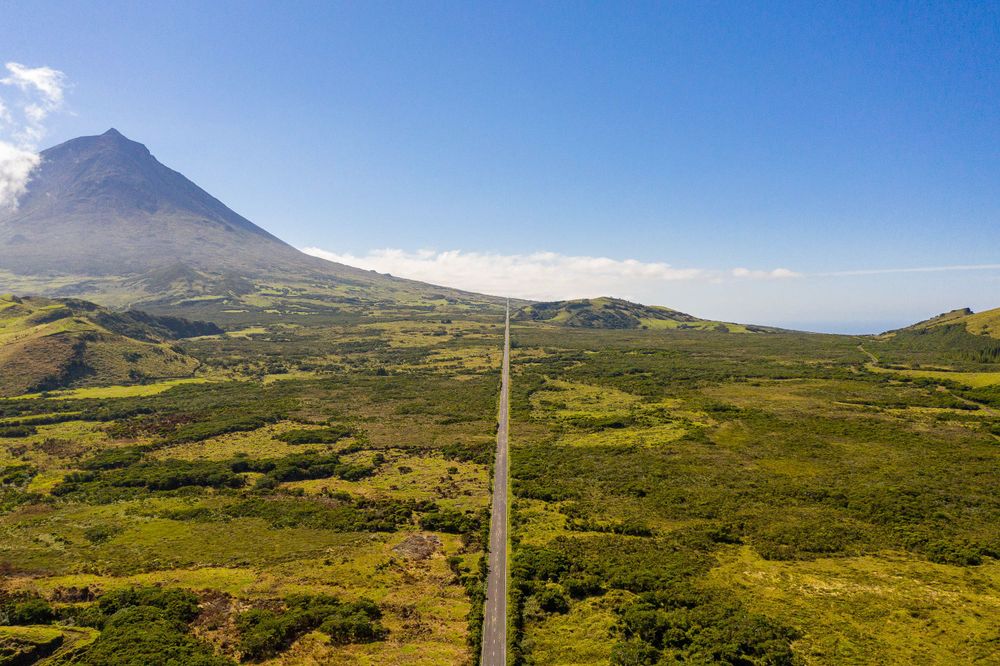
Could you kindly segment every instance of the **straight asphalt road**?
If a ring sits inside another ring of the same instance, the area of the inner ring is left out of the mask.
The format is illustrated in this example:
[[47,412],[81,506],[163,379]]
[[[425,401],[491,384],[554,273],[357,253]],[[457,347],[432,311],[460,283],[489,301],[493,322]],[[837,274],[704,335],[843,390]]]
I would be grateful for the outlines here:
[[507,557],[508,461],[509,350],[510,346],[509,317],[509,301],[506,309],[501,386],[498,417],[497,444],[494,469],[492,507],[489,544],[489,564],[481,659],[482,666],[506,666]]

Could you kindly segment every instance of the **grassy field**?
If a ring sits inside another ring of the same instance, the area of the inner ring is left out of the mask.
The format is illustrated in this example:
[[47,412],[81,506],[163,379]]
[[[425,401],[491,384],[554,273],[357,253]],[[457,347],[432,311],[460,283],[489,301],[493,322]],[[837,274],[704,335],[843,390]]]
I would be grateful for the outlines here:
[[[995,367],[981,366],[978,373],[872,367],[871,348],[881,355],[935,360],[929,345],[781,332],[733,335],[704,331],[583,331],[523,325],[513,330],[512,461],[513,505],[512,663],[550,664],[644,664],[681,662],[747,664],[970,664],[1000,662],[1000,534],[998,393],[992,390]],[[960,359],[954,346],[937,363]]]
[[[1000,660],[1000,499],[1000,386],[992,339],[945,326],[875,338],[799,334],[771,329],[643,323],[624,329],[578,327],[557,318],[515,323],[512,339],[511,659],[515,664],[869,664],[993,663]],[[192,376],[17,395],[0,400],[0,659],[57,664],[149,663],[150,655],[171,654],[185,664],[475,664],[482,618],[483,570],[502,333],[500,311],[422,295],[383,308],[368,301],[324,309],[306,288],[273,287],[248,294],[223,317],[227,330],[173,342],[176,352],[197,362]],[[202,298],[182,307],[189,314],[217,308]]]
[[[198,377],[136,385],[95,387],[11,397],[0,402],[0,625],[0,659],[45,658],[48,663],[140,663],[143,650],[184,655],[181,663],[254,663],[436,664],[473,662],[481,617],[483,534],[487,516],[502,333],[495,315],[465,315],[460,309],[417,320],[373,318],[363,322],[299,326],[265,323],[184,341],[182,351],[201,363]],[[193,595],[196,613],[173,615],[178,601],[161,602],[170,591]],[[164,630],[138,631],[151,614]],[[142,625],[128,625],[132,615],[145,617]]]

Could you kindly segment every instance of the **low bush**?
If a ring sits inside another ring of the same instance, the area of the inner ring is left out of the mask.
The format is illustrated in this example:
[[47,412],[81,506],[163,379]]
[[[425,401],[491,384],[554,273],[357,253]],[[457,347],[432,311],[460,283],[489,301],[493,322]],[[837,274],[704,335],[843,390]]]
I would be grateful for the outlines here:
[[276,656],[283,651],[302,634],[316,629],[328,635],[334,644],[364,643],[383,640],[389,632],[380,624],[381,612],[373,602],[363,599],[353,602],[343,602],[335,597],[324,595],[311,596],[295,595],[285,599],[285,609],[281,611],[254,609],[242,613],[237,619],[237,629],[239,633],[239,649],[245,659],[258,660]]

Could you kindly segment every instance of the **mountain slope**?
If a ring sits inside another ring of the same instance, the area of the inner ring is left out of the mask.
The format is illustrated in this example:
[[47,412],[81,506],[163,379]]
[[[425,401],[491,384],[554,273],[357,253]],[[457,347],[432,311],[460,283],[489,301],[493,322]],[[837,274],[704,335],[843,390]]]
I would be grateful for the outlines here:
[[312,307],[362,310],[377,304],[406,304],[429,309],[437,302],[457,302],[496,309],[501,299],[386,276],[306,255],[239,215],[179,173],[159,163],[147,148],[112,129],[101,135],[76,138],[42,152],[42,160],[16,210],[0,211],[0,291],[80,297],[119,307],[140,303],[159,309],[198,302],[200,317],[206,311],[273,311],[275,315],[310,312]]
[[601,297],[601,298],[535,303],[523,306],[512,314],[512,321],[533,321],[578,328],[635,329],[667,329],[713,330],[723,332],[764,332],[772,330],[762,327],[741,325],[701,319],[666,307],[643,305],[620,299]]
[[[0,265],[15,272],[29,274],[50,272],[113,275],[142,272],[180,262],[199,268],[260,271],[294,262],[300,253],[226,207],[185,177],[159,163],[143,145],[129,140],[113,129],[99,136],[77,138],[42,152],[42,161],[17,209],[0,216]],[[240,252],[228,251],[239,244]]]
[[961,326],[969,333],[973,335],[982,335],[1000,339],[1000,308],[974,313],[970,308],[960,308],[917,323],[900,330],[905,331],[925,331],[950,326]]
[[114,313],[88,302],[71,299],[19,298],[9,295],[0,295],[0,395],[16,395],[29,392],[85,385],[133,383],[148,379],[190,376],[199,365],[196,360],[173,349],[168,342],[181,337],[220,333],[215,325],[169,317],[158,317],[139,312]]

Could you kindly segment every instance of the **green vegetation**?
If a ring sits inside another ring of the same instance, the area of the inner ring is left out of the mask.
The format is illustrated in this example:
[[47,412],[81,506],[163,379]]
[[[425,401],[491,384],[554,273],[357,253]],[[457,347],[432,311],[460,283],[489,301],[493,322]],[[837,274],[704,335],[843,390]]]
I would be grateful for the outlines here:
[[[951,382],[947,373],[919,378],[888,367],[885,357],[915,353],[904,335],[878,340],[781,332],[733,337],[715,331],[558,331],[523,325],[513,330],[512,433],[513,536],[510,651],[514,663],[591,663],[953,663],[990,659],[996,634],[988,626],[1000,620],[1000,504],[995,495],[1000,458],[995,431],[999,387]],[[926,337],[923,364],[955,368],[964,337],[944,328]],[[576,631],[563,618],[603,628],[604,640]],[[981,372],[1000,370],[985,357],[967,358]],[[961,595],[954,605],[937,606],[947,594]],[[936,641],[911,640],[932,632]],[[866,351],[879,356],[877,368]]]
[[277,438],[290,444],[333,444],[353,434],[353,430],[346,426],[331,426],[329,427],[314,429],[301,429],[284,432],[277,436]]
[[[152,663],[175,664],[195,664],[199,666],[223,666],[234,662],[215,654],[211,646],[190,635],[189,625],[199,614],[198,598],[191,592],[175,588],[137,587],[111,591],[99,597],[96,604],[77,604],[61,605],[57,610],[41,599],[34,597],[13,600],[3,605],[2,615],[8,625],[36,625],[30,628],[47,640],[37,641],[31,650],[20,652],[29,664],[35,660],[31,657],[53,656],[47,663],[56,664],[120,664],[135,665]],[[64,640],[75,632],[74,625],[96,628],[99,633],[86,642]],[[7,663],[17,663],[18,653],[11,652]],[[55,651],[66,642],[72,649]],[[51,625],[44,628],[37,625]]]
[[[1000,505],[995,496],[1000,435],[1000,368],[989,351],[997,340],[948,323],[876,338],[814,335],[679,319],[669,310],[638,313],[598,299],[581,308],[557,308],[553,316],[522,316],[513,331],[510,654],[515,663],[905,663],[990,662],[1000,615]],[[0,400],[0,595],[0,654],[55,663],[140,663],[162,653],[181,663],[471,663],[478,652],[483,606],[489,479],[493,455],[501,330],[497,316],[442,299],[381,308],[345,304],[341,311],[271,317],[254,308],[291,312],[299,292],[274,290],[233,296],[260,304],[227,316],[232,330],[169,343],[198,366],[196,379],[22,395]],[[604,325],[627,313],[638,320],[614,331]]]
[[[956,326],[963,328],[971,335],[984,336],[995,338],[1000,338],[1000,308],[976,313],[966,308],[951,311],[913,325],[901,330],[908,332],[930,331],[939,328],[950,328]],[[891,334],[899,333],[901,331],[895,331]]]
[[159,317],[139,312],[114,313],[89,302],[71,299],[20,298],[4,294],[0,299],[0,395],[10,395],[83,385],[139,383],[159,378],[191,376],[198,367],[196,360],[177,351],[171,343],[182,337],[222,332],[216,325],[203,322],[194,322],[178,317]]
[[511,315],[514,322],[526,321],[541,322],[568,327],[600,329],[640,329],[708,330],[719,332],[770,332],[776,329],[706,320],[665,307],[647,306],[618,299],[602,298],[529,304],[518,309]]
[[388,632],[379,622],[382,615],[378,607],[368,599],[345,603],[332,596],[316,596],[297,595],[288,597],[283,610],[253,609],[240,614],[236,621],[240,639],[240,650],[244,657],[253,661],[274,656],[286,649],[297,638],[307,631],[317,630],[328,636],[333,643],[340,645],[371,642],[385,639]]
[[[152,655],[167,655],[178,663],[222,664],[255,659],[311,659],[319,663],[461,663],[471,661],[482,619],[483,554],[494,431],[501,331],[494,316],[469,315],[460,307],[444,316],[430,308],[414,320],[375,319],[360,322],[290,327],[280,323],[241,327],[246,335],[209,335],[170,343],[200,365],[198,380],[29,394],[0,400],[0,566],[9,628],[0,632],[0,651],[55,663],[159,663]],[[169,590],[193,612],[181,612],[137,590]]]

